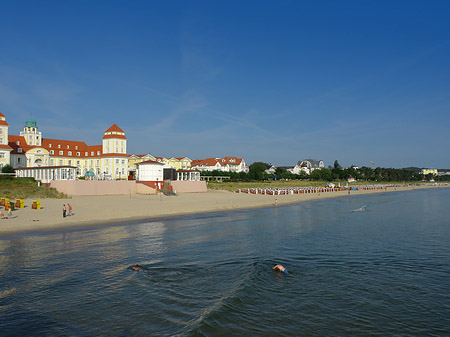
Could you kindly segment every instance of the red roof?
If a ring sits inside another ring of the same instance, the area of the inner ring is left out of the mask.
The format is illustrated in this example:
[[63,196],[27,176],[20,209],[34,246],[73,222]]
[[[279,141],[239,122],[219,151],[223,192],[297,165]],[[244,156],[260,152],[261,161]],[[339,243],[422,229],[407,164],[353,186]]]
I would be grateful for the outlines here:
[[216,166],[217,163],[219,163],[219,165],[223,166],[223,164],[215,158],[206,158],[208,159],[198,160],[193,160],[191,163],[191,167],[200,166]]
[[86,143],[78,141],[61,140],[44,138],[42,141],[42,147],[51,153],[50,151],[53,151],[52,157],[70,157],[79,158],[98,157],[102,155],[102,146],[100,145],[88,146]]
[[114,123],[110,128],[105,131],[106,132],[119,132],[126,133],[123,130]]
[[193,160],[191,163],[191,167],[200,166],[216,166],[218,162],[219,166],[232,165],[239,165],[243,160],[243,158],[241,158],[226,156],[228,157],[218,158],[209,158],[201,160]]
[[8,145],[6,145],[0,144],[0,149],[9,150],[14,150]]
[[5,117],[5,115],[0,112],[0,117]]
[[[8,135],[8,145],[13,149],[12,154],[25,154],[25,152],[35,147],[33,146],[29,146],[23,136],[20,136]],[[22,153],[18,152],[19,147],[20,149],[21,147],[22,151]]]
[[0,125],[8,126],[8,123],[6,121],[2,120],[0,120]]
[[125,136],[125,132],[119,127],[115,124],[112,125],[112,126],[105,131],[105,136],[104,134],[103,139],[127,139]]

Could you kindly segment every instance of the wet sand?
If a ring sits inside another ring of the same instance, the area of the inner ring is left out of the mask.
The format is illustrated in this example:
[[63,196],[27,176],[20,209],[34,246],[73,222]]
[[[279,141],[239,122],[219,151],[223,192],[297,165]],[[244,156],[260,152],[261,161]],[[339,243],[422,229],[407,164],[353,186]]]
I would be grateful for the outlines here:
[[[13,233],[75,227],[83,227],[103,224],[118,223],[191,214],[256,208],[273,207],[277,198],[278,207],[291,204],[313,200],[349,196],[347,191],[313,193],[309,194],[294,194],[273,196],[268,195],[236,193],[225,191],[209,191],[205,193],[181,193],[176,196],[152,195],[142,195],[138,194],[114,196],[75,196],[69,199],[41,199],[42,210],[31,209],[32,199],[25,200],[25,208],[12,211],[12,219],[0,219],[0,237]],[[428,188],[440,188],[432,185],[422,185],[420,186],[390,187],[385,190],[365,190],[351,191],[350,196],[356,195],[405,191]],[[74,216],[62,218],[62,206],[69,203],[73,206]],[[0,212],[6,213],[1,206]]]

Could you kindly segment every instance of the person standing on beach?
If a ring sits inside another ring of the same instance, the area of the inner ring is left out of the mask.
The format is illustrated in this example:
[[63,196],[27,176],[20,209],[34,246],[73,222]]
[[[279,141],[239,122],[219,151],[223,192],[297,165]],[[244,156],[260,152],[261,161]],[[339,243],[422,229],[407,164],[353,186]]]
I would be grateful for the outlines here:
[[11,219],[12,213],[11,214],[12,210],[11,212],[11,206],[9,202],[6,202],[5,205],[5,210],[7,213],[8,219]]
[[63,218],[66,217],[66,207],[64,203],[62,208],[63,212]]
[[72,216],[73,215],[72,211],[72,207],[69,203],[68,206],[68,216]]

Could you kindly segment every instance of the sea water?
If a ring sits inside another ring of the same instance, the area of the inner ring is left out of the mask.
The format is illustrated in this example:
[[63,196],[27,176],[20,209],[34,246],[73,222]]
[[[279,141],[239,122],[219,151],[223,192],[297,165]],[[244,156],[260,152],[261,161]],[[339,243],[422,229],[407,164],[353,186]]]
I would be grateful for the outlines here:
[[[0,336],[356,336],[450,336],[450,188],[347,197],[310,202],[284,207],[210,214],[116,225],[45,232],[28,232],[0,238]],[[288,275],[271,270],[277,262],[288,268]],[[139,263],[143,268],[137,272],[129,267]]]

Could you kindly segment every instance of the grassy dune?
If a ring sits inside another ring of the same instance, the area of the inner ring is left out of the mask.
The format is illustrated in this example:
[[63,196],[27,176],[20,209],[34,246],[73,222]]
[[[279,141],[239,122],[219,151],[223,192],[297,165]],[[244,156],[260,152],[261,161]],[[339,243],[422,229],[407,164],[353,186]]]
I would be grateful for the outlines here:
[[42,185],[38,188],[38,182],[32,178],[19,178],[1,177],[0,175],[0,198],[19,199],[34,198],[38,199],[43,198],[67,198],[66,194],[58,192],[56,189]]

